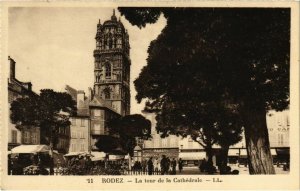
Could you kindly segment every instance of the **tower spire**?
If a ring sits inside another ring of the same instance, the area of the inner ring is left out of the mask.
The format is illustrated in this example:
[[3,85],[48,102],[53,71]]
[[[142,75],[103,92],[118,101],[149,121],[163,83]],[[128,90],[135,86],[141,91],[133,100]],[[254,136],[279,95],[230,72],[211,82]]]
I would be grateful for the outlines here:
[[113,15],[111,17],[112,22],[113,21],[117,21],[117,17],[115,15],[115,9],[113,9]]

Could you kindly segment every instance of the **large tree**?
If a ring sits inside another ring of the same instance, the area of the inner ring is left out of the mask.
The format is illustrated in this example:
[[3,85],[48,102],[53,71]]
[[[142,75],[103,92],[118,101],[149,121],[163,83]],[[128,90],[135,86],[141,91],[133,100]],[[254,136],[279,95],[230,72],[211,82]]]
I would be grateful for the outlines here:
[[100,136],[99,136],[96,143],[95,144],[95,145],[99,150],[104,152],[107,153],[111,153],[111,152],[119,147],[120,143],[119,139],[115,137],[108,135],[102,135]]
[[134,114],[132,115],[127,115],[116,119],[112,119],[112,120],[108,122],[108,126],[110,134],[114,134],[118,135],[120,143],[123,149],[127,152],[132,156],[133,156],[134,147],[137,145],[136,140],[136,138],[147,140],[147,139],[151,138],[151,122],[141,115],[139,114]]
[[62,128],[68,127],[70,125],[69,116],[76,114],[76,103],[69,94],[60,92],[56,92],[50,89],[42,89],[39,96],[30,96],[23,98],[19,98],[12,103],[10,108],[11,112],[10,118],[13,124],[16,124],[16,128],[21,130],[25,128],[30,127],[34,128],[39,127],[41,132],[41,144],[48,144],[54,149],[56,148],[57,140],[60,126]]
[[[266,123],[266,112],[271,109],[282,110],[288,107],[289,101],[289,68],[290,10],[281,8],[268,9],[264,8],[237,8],[231,9],[222,8],[118,8],[133,25],[143,27],[147,22],[154,23],[162,12],[168,23],[157,39],[151,42],[148,52],[147,66],[143,69],[135,84],[138,93],[136,99],[140,101],[147,98],[155,110],[164,113],[163,108],[167,105],[181,104],[186,106],[186,109],[197,114],[197,110],[204,104],[211,101],[229,100],[237,106],[245,128],[246,145],[248,154],[250,174],[271,174],[275,173],[272,161]],[[183,119],[182,125],[186,125]]]
[[236,144],[241,140],[242,127],[242,123],[234,106],[227,103],[218,104],[215,102],[202,102],[200,106],[197,102],[193,102],[193,105],[189,105],[179,103],[165,104],[157,115],[157,130],[162,133],[162,138],[171,134],[179,135],[185,137],[188,135],[205,149],[207,155],[209,167],[213,165],[212,159],[213,153],[213,145],[217,144],[221,146],[220,166],[224,168],[227,164],[227,159],[229,146]]

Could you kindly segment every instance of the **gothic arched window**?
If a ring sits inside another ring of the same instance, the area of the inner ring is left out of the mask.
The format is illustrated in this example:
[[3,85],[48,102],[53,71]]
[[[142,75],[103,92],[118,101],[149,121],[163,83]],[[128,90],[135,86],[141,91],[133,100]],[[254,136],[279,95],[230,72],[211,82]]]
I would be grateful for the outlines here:
[[110,99],[111,95],[110,94],[110,89],[109,88],[105,88],[103,91],[104,97],[104,99]]
[[109,49],[108,42],[107,41],[109,40],[105,39],[104,42],[105,49]]
[[111,67],[110,63],[106,62],[108,63],[105,63],[105,77],[107,78],[111,78]]
[[113,43],[111,37],[109,40],[109,48],[112,49],[112,47]]
[[117,39],[114,39],[113,44],[114,48],[118,47],[117,46]]
[[117,46],[118,48],[122,48],[122,40],[119,38],[117,41]]

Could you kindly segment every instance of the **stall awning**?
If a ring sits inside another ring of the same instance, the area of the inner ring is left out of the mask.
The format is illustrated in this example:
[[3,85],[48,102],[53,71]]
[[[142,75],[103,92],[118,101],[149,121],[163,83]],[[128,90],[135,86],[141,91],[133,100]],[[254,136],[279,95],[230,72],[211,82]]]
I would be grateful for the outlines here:
[[126,155],[125,155],[124,159],[129,159],[130,155],[128,154]]
[[239,150],[237,149],[229,149],[228,152],[228,156],[239,156]]
[[179,154],[179,158],[181,158],[183,160],[203,160],[201,159],[206,158],[206,152],[180,152]]
[[241,149],[240,152],[240,156],[247,157],[247,150],[245,149]]
[[277,155],[276,150],[277,149],[270,149],[271,153],[272,156],[276,156]]
[[279,155],[289,155],[290,153],[290,149],[288,148],[277,148],[276,151],[278,152],[275,152]]
[[33,153],[48,152],[50,151],[50,147],[46,145],[21,145],[16,147],[11,150],[11,153]]
[[106,153],[104,152],[91,152],[92,157],[91,158],[92,161],[95,161],[104,160],[106,156]]
[[[247,157],[247,150],[245,149],[241,149],[240,152],[240,156],[243,157]],[[271,154],[272,156],[276,156],[277,154],[275,149],[270,149]]]
[[88,155],[88,152],[70,152],[64,155],[65,157],[72,156],[86,155]]
[[125,156],[123,155],[109,155],[109,160],[117,160],[124,159]]

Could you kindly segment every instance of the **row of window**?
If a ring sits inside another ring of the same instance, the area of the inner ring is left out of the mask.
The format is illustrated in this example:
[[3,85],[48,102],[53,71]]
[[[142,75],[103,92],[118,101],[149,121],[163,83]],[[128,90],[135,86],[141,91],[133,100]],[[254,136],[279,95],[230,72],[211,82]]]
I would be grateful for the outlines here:
[[110,38],[106,39],[106,38],[102,39],[100,41],[96,41],[96,47],[101,50],[102,49],[107,49],[118,48],[122,48],[122,39]]
[[164,138],[156,137],[151,140],[152,141],[146,141],[145,143],[147,148],[148,147],[152,147],[151,145],[156,148],[161,147],[177,147],[178,145],[178,140],[175,138]]
[[[118,81],[121,81],[122,80],[121,75],[122,74],[117,73],[112,76],[111,72],[110,72],[106,70],[106,71],[105,75],[106,73],[105,79],[101,77],[102,75],[102,74],[98,72],[98,73],[95,74],[95,82],[98,82],[96,83],[101,82],[101,83],[108,82],[104,80],[107,79],[114,80]],[[108,72],[110,73],[107,73]]]
[[[74,127],[75,126],[77,121],[76,118],[71,118],[71,123]],[[80,119],[80,126],[84,127],[85,125],[85,119]]]
[[38,144],[38,133],[35,132],[25,131],[23,133],[23,143],[28,144]]
[[71,144],[71,152],[85,151],[85,145],[83,144]]
[[18,135],[17,130],[12,130],[11,133],[12,138],[11,141],[13,143],[17,143],[17,133]]
[[[117,59],[110,61],[114,63],[112,65],[115,69],[120,68],[122,67],[122,60],[120,59]],[[102,70],[102,66],[101,62],[109,62],[106,60],[101,61],[99,60],[94,60],[96,61],[95,66],[96,69],[100,69],[101,68]],[[103,64],[103,66],[104,68],[105,64]]]
[[68,140],[64,139],[59,139],[58,141],[57,148],[60,148],[58,149],[62,148],[66,148],[68,145]]
[[60,127],[59,130],[60,135],[61,134],[66,134],[64,135],[68,134],[68,128],[66,127]]
[[122,31],[120,27],[116,28],[112,27],[106,27],[104,31],[106,33],[110,33],[108,32],[113,33],[117,32],[121,33]]
[[105,131],[104,126],[103,124],[102,129],[100,124],[94,124],[92,130],[94,133],[96,132],[100,134],[104,134]]
[[75,132],[77,131],[72,131],[71,136],[71,138],[85,138],[85,133],[83,131],[79,131]]

